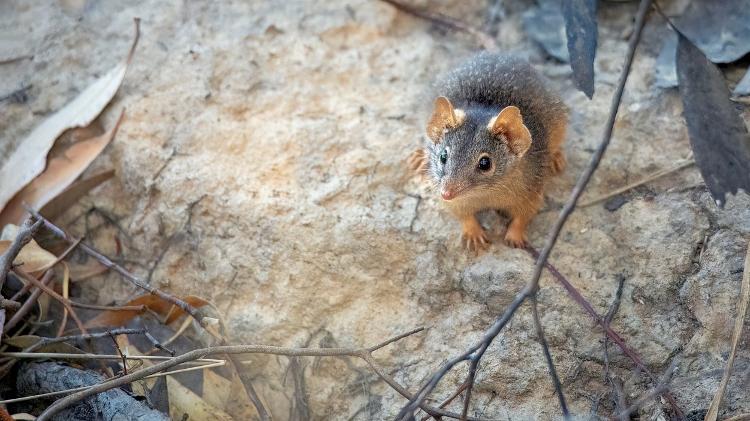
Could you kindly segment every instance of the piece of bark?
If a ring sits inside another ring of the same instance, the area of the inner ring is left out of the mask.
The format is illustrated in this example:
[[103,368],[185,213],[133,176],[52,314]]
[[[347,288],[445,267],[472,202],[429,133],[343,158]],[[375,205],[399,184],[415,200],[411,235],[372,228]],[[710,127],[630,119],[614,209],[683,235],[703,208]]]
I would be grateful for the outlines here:
[[[126,420],[149,421],[168,421],[169,417],[165,414],[150,408],[143,402],[137,400],[118,387],[93,396],[82,401],[70,410],[59,413],[54,419],[61,420],[85,421],[102,419],[106,421],[122,421]],[[81,370],[53,362],[44,362],[40,363],[26,363],[20,367],[17,378],[17,388],[20,395],[29,395],[47,393],[97,384],[105,380],[103,376],[91,371]]]

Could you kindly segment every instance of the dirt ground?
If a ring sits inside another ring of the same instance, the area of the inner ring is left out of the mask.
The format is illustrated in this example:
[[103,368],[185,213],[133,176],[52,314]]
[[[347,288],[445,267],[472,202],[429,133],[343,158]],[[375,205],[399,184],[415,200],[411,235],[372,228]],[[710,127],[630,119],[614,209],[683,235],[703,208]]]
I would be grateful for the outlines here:
[[[365,346],[420,325],[428,330],[379,351],[375,356],[401,384],[415,391],[441,363],[461,352],[480,336],[531,275],[533,261],[527,253],[501,244],[506,222],[489,213],[483,219],[495,244],[477,257],[459,247],[457,222],[441,209],[438,199],[405,171],[404,160],[420,141],[429,100],[424,94],[436,76],[477,51],[476,41],[462,34],[449,32],[373,0],[297,1],[145,1],[119,2],[68,0],[53,4],[43,0],[0,3],[0,58],[34,56],[0,65],[0,95],[31,84],[25,103],[0,102],[0,154],[5,157],[31,129],[123,58],[132,38],[133,17],[141,17],[142,38],[122,88],[101,119],[108,128],[124,106],[127,114],[115,140],[89,171],[114,168],[117,177],[93,192],[59,221],[79,236],[87,232],[82,214],[94,206],[118,223],[89,233],[88,241],[113,254],[113,235],[121,235],[124,256],[134,271],[172,293],[202,295],[219,307],[234,342],[302,346]],[[550,260],[602,314],[607,311],[621,276],[625,279],[622,303],[612,325],[657,374],[678,361],[672,392],[685,412],[706,410],[719,383],[727,356],[750,227],[750,198],[742,192],[720,210],[713,204],[696,168],[691,167],[626,193],[618,205],[578,208],[566,226]],[[508,0],[497,33],[502,50],[526,56],[561,93],[572,114],[567,143],[568,170],[548,188],[545,209],[530,226],[530,242],[540,248],[564,200],[601,136],[636,4],[602,2],[595,96],[591,101],[573,87],[568,65],[547,57],[523,30],[520,16],[533,2]],[[667,27],[657,16],[651,16],[635,60],[609,150],[583,199],[594,198],[688,157],[690,150],[677,91],[654,87],[654,64]],[[525,305],[482,360],[471,413],[493,419],[556,419],[560,412],[528,311]],[[603,334],[549,275],[544,275],[539,299],[544,328],[573,413],[581,417],[611,415],[614,408],[612,389],[604,380]],[[302,359],[306,400],[312,420],[376,420],[392,418],[406,402],[358,360]],[[259,356],[251,367],[261,396],[277,419],[288,419],[296,394],[285,358]],[[722,413],[727,416],[750,412],[750,321],[746,325]],[[630,403],[651,386],[617,348],[610,346],[610,370],[623,381],[625,399]],[[101,303],[122,302],[136,292],[113,275],[82,285],[76,293]],[[481,27],[487,15],[485,0],[428,2],[443,12]],[[463,382],[465,368],[445,378],[433,396],[439,402]],[[655,399],[640,410],[642,419],[668,419],[667,406]]]

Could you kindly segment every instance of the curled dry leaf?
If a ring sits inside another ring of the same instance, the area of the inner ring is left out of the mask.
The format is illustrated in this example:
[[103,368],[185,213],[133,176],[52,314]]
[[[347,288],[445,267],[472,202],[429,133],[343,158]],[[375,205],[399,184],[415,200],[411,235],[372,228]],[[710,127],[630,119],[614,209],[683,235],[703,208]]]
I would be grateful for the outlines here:
[[46,163],[46,158],[56,139],[65,131],[72,128],[87,126],[97,117],[114,96],[123,81],[127,68],[132,58],[139,36],[139,19],[135,19],[135,36],[126,59],[89,86],[71,102],[49,117],[31,132],[20,144],[0,169],[0,209],[5,207],[12,197],[22,189],[44,170]]
[[75,181],[114,138],[124,116],[124,112],[122,112],[116,123],[109,131],[97,137],[75,143],[60,155],[49,160],[46,170],[20,191],[13,198],[0,213],[0,226],[9,223],[19,224],[27,215],[24,205],[25,204],[36,210],[40,209],[59,195]]

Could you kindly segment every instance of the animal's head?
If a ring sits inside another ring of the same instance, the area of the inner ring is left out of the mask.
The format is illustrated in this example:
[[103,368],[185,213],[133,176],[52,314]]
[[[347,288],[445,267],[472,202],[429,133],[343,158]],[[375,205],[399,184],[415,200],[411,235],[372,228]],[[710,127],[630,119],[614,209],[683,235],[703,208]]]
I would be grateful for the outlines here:
[[524,123],[519,109],[514,106],[508,106],[495,115],[484,113],[480,110],[463,110],[455,108],[445,96],[436,99],[432,115],[427,125],[427,134],[430,139],[428,172],[443,199],[448,201],[461,196],[470,195],[475,189],[484,187],[491,188],[498,186],[513,167],[526,153],[531,145],[531,135]]

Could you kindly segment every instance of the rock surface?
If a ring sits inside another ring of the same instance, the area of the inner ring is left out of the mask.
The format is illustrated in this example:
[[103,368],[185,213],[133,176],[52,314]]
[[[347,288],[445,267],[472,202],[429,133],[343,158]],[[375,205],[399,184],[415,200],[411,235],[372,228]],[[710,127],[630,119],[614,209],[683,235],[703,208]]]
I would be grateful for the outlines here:
[[[429,330],[380,350],[375,356],[404,386],[415,391],[439,365],[476,341],[529,278],[534,260],[526,253],[500,244],[505,222],[493,213],[482,216],[495,244],[482,256],[469,255],[458,246],[459,225],[441,210],[438,200],[404,169],[404,160],[422,137],[426,89],[436,75],[477,50],[472,39],[411,17],[377,1],[206,2],[103,2],[67,0],[55,5],[37,1],[0,3],[0,58],[33,54],[33,58],[0,64],[0,95],[30,84],[26,103],[0,102],[0,153],[5,157],[41,119],[67,102],[125,55],[132,35],[132,17],[142,17],[142,39],[122,89],[101,120],[108,127],[123,106],[128,112],[116,139],[90,171],[114,167],[118,177],[88,196],[59,222],[79,234],[87,232],[83,214],[93,206],[118,222],[124,257],[134,271],[175,294],[198,294],[216,303],[235,342],[300,346],[364,346],[424,324]],[[567,225],[550,260],[602,314],[608,310],[621,276],[625,278],[623,301],[612,325],[658,375],[674,360],[680,362],[672,391],[684,412],[706,410],[720,380],[727,353],[750,228],[750,197],[740,193],[722,210],[714,207],[696,169],[691,167],[624,194],[625,202],[611,212],[601,204],[577,210]],[[522,14],[530,4],[507,0],[497,36],[502,49],[523,54],[550,78],[572,110],[567,150],[569,167],[548,189],[546,208],[531,225],[530,242],[538,247],[599,139],[625,49],[635,4],[602,3],[595,97],[590,101],[572,87],[569,68],[551,59],[522,31]],[[690,151],[677,93],[655,87],[653,69],[665,26],[652,16],[635,61],[609,150],[586,195],[590,199],[672,165]],[[482,360],[471,413],[493,419],[558,419],[560,412],[533,329],[528,306],[524,306]],[[539,300],[544,326],[573,414],[610,416],[614,410],[612,389],[603,379],[603,334],[550,276],[544,274]],[[312,419],[390,419],[406,402],[358,361],[302,359]],[[277,420],[289,417],[294,391],[291,381],[284,382],[287,359],[258,356],[252,368],[260,394]],[[744,338],[722,412],[726,416],[750,412],[750,322],[746,322]],[[626,401],[632,402],[651,385],[613,345],[609,348],[611,371],[623,381]],[[112,274],[82,286],[79,293],[103,303],[125,300],[136,292]],[[439,10],[481,27],[486,9],[485,1],[442,1]],[[88,232],[90,241],[114,254],[114,226]],[[463,382],[465,367],[444,379],[433,398],[440,402]],[[662,418],[669,408],[655,400],[640,410],[645,419]]]

